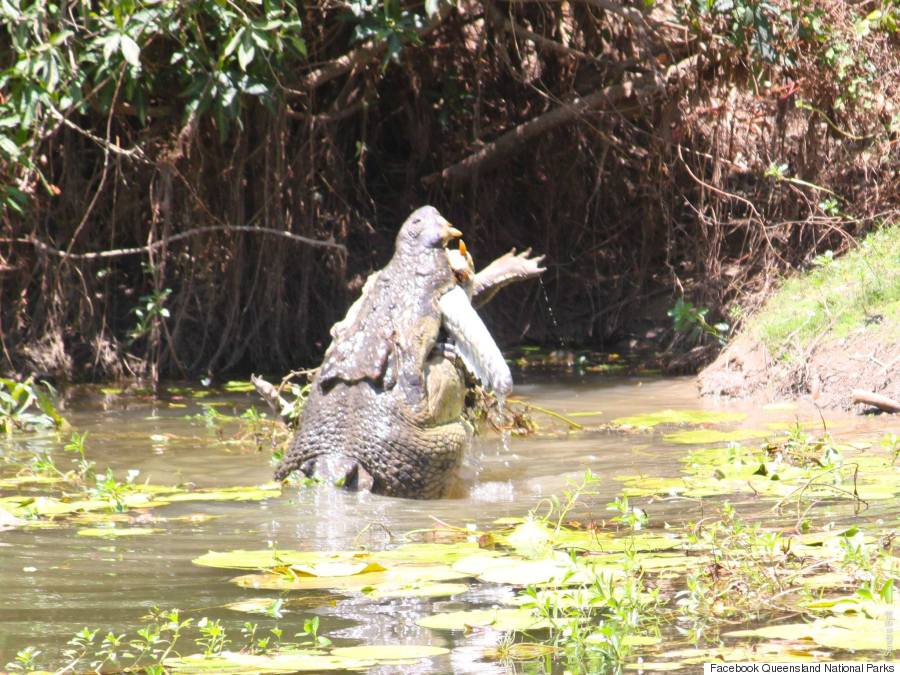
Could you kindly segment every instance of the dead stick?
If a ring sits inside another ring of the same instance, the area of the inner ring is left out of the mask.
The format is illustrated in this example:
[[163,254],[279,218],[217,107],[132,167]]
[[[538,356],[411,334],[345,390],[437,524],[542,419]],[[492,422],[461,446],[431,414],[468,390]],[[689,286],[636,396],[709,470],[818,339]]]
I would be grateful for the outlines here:
[[521,405],[525,407],[545,414],[561,420],[567,424],[572,428],[578,430],[583,430],[584,426],[568,417],[562,414],[546,408],[525,401],[520,399],[507,399],[507,402]]
[[485,3],[485,10],[491,20],[516,37],[523,37],[544,49],[561,55],[565,57],[572,57],[592,61],[600,62],[602,60],[597,57],[567,46],[556,41],[535,33],[511,21],[506,17],[491,3]]
[[81,260],[104,259],[146,253],[152,250],[188,237],[204,233],[225,231],[259,233],[283,237],[312,246],[334,248],[346,254],[346,247],[332,240],[319,240],[299,235],[286,231],[263,227],[235,225],[236,226],[223,225],[221,226],[203,226],[156,241],[148,246],[117,249],[96,252],[76,253],[68,253],[33,238],[24,237],[20,238],[0,238],[0,242],[29,244],[47,253],[63,258]]
[[[294,94],[302,94],[315,89],[332,80],[350,72],[356,65],[365,65],[380,60],[387,50],[388,45],[387,41],[373,40],[354,50],[322,65],[305,76],[301,82],[299,91],[286,89],[287,93]],[[448,12],[445,10],[437,14],[425,25],[415,30],[416,40],[421,40],[435,30],[442,22]]]
[[269,382],[260,376],[251,375],[250,380],[257,392],[279,418],[283,418],[282,411],[289,409],[289,404],[285,399],[281,397],[279,391]]
[[900,402],[886,396],[872,392],[860,389],[854,389],[851,393],[853,403],[861,403],[873,406],[885,412],[892,413],[900,413]]
[[[440,172],[426,176],[422,181],[428,185],[440,179],[452,181],[469,179],[478,170],[495,162],[525,146],[527,142],[560,126],[574,121],[591,109],[610,108],[637,95],[646,96],[657,94],[664,89],[666,82],[645,78],[638,78],[634,81],[628,81],[606,87],[588,96],[577,98],[517,126],[503,134],[494,141]],[[666,75],[665,81],[679,78],[696,64],[696,56],[691,56],[671,67]]]

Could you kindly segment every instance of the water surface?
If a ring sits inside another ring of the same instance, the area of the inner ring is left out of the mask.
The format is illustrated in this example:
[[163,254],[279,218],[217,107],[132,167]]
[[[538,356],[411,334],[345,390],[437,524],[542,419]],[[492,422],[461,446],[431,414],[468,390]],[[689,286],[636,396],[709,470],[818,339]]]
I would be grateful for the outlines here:
[[[606,505],[622,491],[614,476],[633,474],[676,476],[687,447],[663,442],[660,432],[626,433],[603,430],[569,433],[564,424],[537,414],[542,431],[529,437],[481,435],[467,460],[456,498],[431,501],[394,499],[321,487],[287,489],[282,497],[261,502],[193,502],[166,506],[134,518],[165,530],[161,535],[109,541],[75,535],[80,524],[44,529],[14,529],[0,534],[0,667],[28,644],[40,648],[42,664],[62,665],[65,642],[83,626],[132,633],[150,607],[180,608],[189,616],[221,617],[234,632],[249,618],[264,627],[274,625],[275,619],[240,614],[224,608],[225,604],[272,592],[251,593],[228,582],[235,572],[195,566],[190,561],[209,550],[268,548],[330,550],[358,547],[384,548],[399,542],[405,532],[442,522],[461,527],[471,522],[483,527],[502,516],[523,516],[549,494],[560,494],[588,468],[605,479],[581,512],[585,517],[609,518]],[[215,392],[209,398],[106,394],[87,388],[70,396],[65,414],[75,429],[88,432],[87,453],[100,470],[108,466],[121,478],[129,469],[140,469],[140,479],[158,484],[191,483],[204,487],[262,484],[271,479],[270,452],[249,438],[237,438],[238,426],[211,427],[196,415],[212,402],[231,415],[259,404],[254,395]],[[457,647],[450,655],[407,668],[402,672],[507,672],[504,666],[480,661],[480,648],[497,637],[483,631],[456,637],[415,626],[421,614],[499,603],[510,590],[483,586],[451,600],[371,601],[352,594],[308,592],[278,622],[288,636],[300,630],[304,619],[314,613],[322,617],[321,631],[337,643],[415,643]],[[617,417],[665,409],[743,410],[749,417],[737,426],[787,425],[796,417],[819,425],[819,414],[810,406],[778,411],[698,399],[692,378],[641,378],[527,373],[517,375],[516,397],[565,414],[576,414],[579,422],[597,427]],[[655,527],[700,519],[716,500],[640,500]],[[61,469],[70,467],[72,455],[61,451],[66,438],[46,434],[0,441],[8,475],[12,458],[24,459],[35,449],[50,450]],[[835,436],[876,439],[890,424],[884,419],[827,413],[827,426]],[[758,503],[746,496],[739,499],[752,512],[768,519],[771,503]],[[825,515],[837,519],[852,517],[850,505],[836,505]],[[181,518],[197,514],[215,517],[197,522]],[[897,506],[882,505],[882,513],[896,512]]]

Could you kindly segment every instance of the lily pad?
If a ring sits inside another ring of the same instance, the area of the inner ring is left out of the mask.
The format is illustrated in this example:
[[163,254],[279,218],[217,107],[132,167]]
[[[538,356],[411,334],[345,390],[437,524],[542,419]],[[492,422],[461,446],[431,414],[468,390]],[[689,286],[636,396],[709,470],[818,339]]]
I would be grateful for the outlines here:
[[166,659],[163,664],[168,669],[176,673],[220,673],[234,675],[238,674],[271,673],[318,672],[336,670],[354,670],[367,668],[377,665],[376,661],[368,659],[355,659],[308,650],[253,655],[235,652],[223,652],[215,656],[207,656],[198,654],[177,658]]
[[52,497],[41,496],[27,502],[21,503],[17,510],[18,514],[33,514],[39,516],[53,517],[92,511],[120,511],[124,509],[147,508],[159,506],[165,503],[155,499],[150,495],[142,493],[131,493],[123,496],[119,502],[109,499],[77,499],[70,501],[66,501]]
[[823,647],[836,649],[856,651],[885,651],[900,642],[900,627],[885,620],[884,616],[875,619],[861,614],[825,617],[806,624],[783,624],[748,630],[734,631],[726,634],[735,637],[756,637],[811,641]]
[[303,575],[319,577],[333,577],[350,576],[362,573],[384,571],[385,568],[378,564],[373,562],[364,560],[355,562],[335,561],[327,561],[316,563],[297,563],[291,565],[291,569],[295,572]]
[[439,630],[465,630],[475,627],[488,627],[498,631],[506,632],[536,630],[549,628],[553,625],[548,621],[535,616],[531,611],[523,609],[488,609],[453,612],[434,615],[422,618],[416,622],[419,626]]
[[250,598],[225,605],[225,608],[238,612],[267,615],[271,615],[276,607],[280,612],[298,608],[313,608],[325,605],[333,605],[335,601],[331,594],[323,594],[319,595],[303,594],[302,596],[280,597],[271,596]]
[[664,441],[677,444],[703,444],[740,441],[761,438],[771,435],[770,431],[765,430],[741,429],[726,431],[711,429],[689,429],[670,433],[663,436]]
[[536,590],[534,594],[523,592],[509,600],[507,604],[524,607],[545,606],[549,605],[556,609],[564,610],[575,609],[600,609],[596,595],[591,589],[583,587],[573,587],[571,588],[547,588]]
[[223,389],[228,392],[239,393],[251,392],[255,391],[255,387],[252,382],[246,381],[232,380],[227,382],[223,385]]
[[737,446],[725,448],[719,447],[695,448],[684,458],[685,474],[675,478],[662,478],[649,476],[619,476],[615,478],[625,483],[624,494],[631,496],[667,495],[693,498],[738,493],[752,493],[758,497],[796,501],[812,501],[822,499],[855,499],[855,495],[866,501],[894,499],[900,492],[900,467],[891,465],[890,458],[875,454],[849,455],[857,451],[848,447],[847,455],[840,464],[825,468],[811,459],[808,466],[798,466],[780,454],[772,455],[768,448],[757,449]]
[[383,584],[403,585],[419,581],[445,581],[458,579],[466,576],[445,565],[430,565],[416,566],[410,565],[389,568],[384,571],[363,573],[350,576],[328,577],[302,576],[294,576],[282,574],[254,574],[242,576],[232,579],[233,583],[245,588],[272,590],[334,590],[361,591],[368,587],[376,587]]
[[584,567],[573,565],[569,559],[564,560],[551,559],[537,560],[509,560],[507,565],[489,568],[477,577],[482,581],[508,585],[522,586],[542,584],[568,585],[584,583],[591,583],[592,579],[588,576],[587,571]]
[[641,475],[632,476],[615,476],[614,479],[624,483],[622,494],[629,497],[660,495],[669,496],[678,496],[694,498],[710,496],[724,495],[734,491],[741,491],[721,482],[693,477],[663,478]]
[[523,561],[523,558],[516,556],[495,556],[476,554],[458,560],[452,564],[452,569],[465,576],[477,577],[489,570],[499,568],[508,568],[510,564],[517,564]]
[[682,664],[688,665],[709,662],[770,661],[795,663],[802,662],[808,662],[812,659],[820,659],[828,655],[815,649],[815,645],[784,641],[785,642],[763,643],[748,645],[722,646],[710,648],[688,648],[669,651],[659,655],[665,658],[670,657],[680,659]]
[[245,613],[260,614],[266,615],[271,614],[274,608],[279,606],[279,599],[271,597],[265,597],[263,598],[252,598],[227,604],[225,607],[231,610]]
[[373,561],[366,551],[300,551],[266,548],[250,550],[239,549],[234,551],[210,551],[191,561],[196,565],[236,570],[265,570],[277,567],[289,567],[300,575],[320,577],[334,577],[349,576],[366,572],[377,572],[385,570],[381,564]]
[[540,522],[530,519],[518,525],[507,535],[503,538],[504,542],[518,553],[526,557],[534,557],[542,555],[549,551],[552,545],[554,532]]
[[664,672],[681,670],[688,667],[688,665],[675,661],[666,662],[650,661],[642,661],[628,664],[624,667],[628,670],[636,670],[660,672]]
[[280,496],[282,490],[273,484],[245,487],[234,487],[215,489],[201,489],[188,492],[174,492],[161,497],[165,502],[213,501],[259,501]]
[[134,527],[132,528],[84,528],[80,529],[75,533],[79,536],[107,538],[111,539],[116,538],[144,536],[155,534],[164,531],[157,528]]
[[686,555],[665,553],[651,554],[641,553],[636,556],[636,562],[644,572],[682,572],[692,569],[696,569],[705,565],[709,562],[709,558],[705,556],[692,556]]
[[601,552],[644,552],[669,550],[682,546],[682,542],[673,537],[667,537],[649,533],[635,533],[624,536],[615,536],[610,532],[599,530],[571,530],[563,529],[556,537],[555,545],[560,548],[574,548],[580,551]]
[[396,548],[372,553],[371,558],[386,566],[395,563],[414,563],[412,562],[450,564],[462,558],[476,554],[499,556],[503,553],[482,549],[476,542],[467,542],[444,543],[414,543],[406,544]]
[[692,425],[715,424],[740,421],[746,418],[745,413],[701,410],[677,410],[668,409],[660,411],[619,418],[612,420],[613,425],[627,428],[648,429],[661,425]]
[[77,514],[71,518],[71,522],[86,525],[108,525],[114,523],[128,523],[133,520],[133,516],[127,513],[105,512],[101,512],[92,511]]
[[0,488],[15,488],[24,485],[44,485],[61,483],[65,480],[58,476],[51,476],[26,474],[24,475],[15,476],[0,479]]
[[352,647],[336,648],[331,651],[333,655],[351,659],[376,660],[380,662],[425,658],[449,654],[451,650],[441,647],[426,645],[402,645],[363,645]]
[[552,645],[532,642],[517,642],[510,645],[487,650],[484,654],[487,659],[522,661],[528,661],[544,657],[559,652],[559,648]]
[[465,593],[469,588],[468,584],[458,583],[423,583],[416,584],[397,585],[387,584],[380,584],[371,589],[370,596],[375,599],[392,598],[426,598],[449,597]]

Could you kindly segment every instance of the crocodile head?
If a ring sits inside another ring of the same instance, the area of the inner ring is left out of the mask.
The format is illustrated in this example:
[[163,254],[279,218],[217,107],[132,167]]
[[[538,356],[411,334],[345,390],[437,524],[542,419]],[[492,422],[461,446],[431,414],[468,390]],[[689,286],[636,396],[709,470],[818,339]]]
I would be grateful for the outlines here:
[[462,232],[454,227],[432,206],[424,206],[413,212],[405,222],[398,233],[395,242],[395,256],[415,255],[425,249],[445,248],[450,241],[462,236]]

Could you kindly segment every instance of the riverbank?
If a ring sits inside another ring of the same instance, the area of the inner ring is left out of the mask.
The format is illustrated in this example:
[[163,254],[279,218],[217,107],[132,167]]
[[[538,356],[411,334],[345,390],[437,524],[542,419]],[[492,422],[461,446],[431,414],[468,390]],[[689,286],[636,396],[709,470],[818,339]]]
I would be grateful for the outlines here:
[[711,365],[699,374],[699,384],[702,395],[736,398],[763,398],[768,399],[809,398],[819,406],[848,409],[853,406],[851,395],[852,390],[864,390],[894,399],[900,398],[900,259],[900,225],[886,226],[869,236],[850,252],[838,258],[828,255],[818,256],[805,273],[786,281]]

